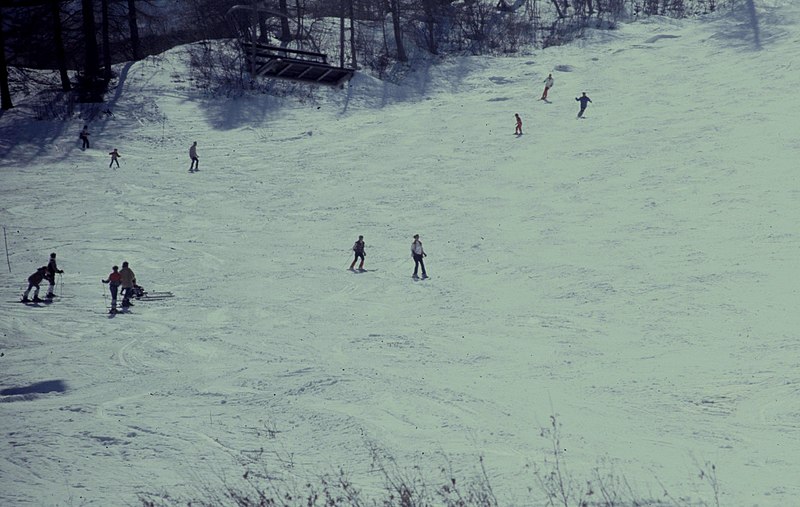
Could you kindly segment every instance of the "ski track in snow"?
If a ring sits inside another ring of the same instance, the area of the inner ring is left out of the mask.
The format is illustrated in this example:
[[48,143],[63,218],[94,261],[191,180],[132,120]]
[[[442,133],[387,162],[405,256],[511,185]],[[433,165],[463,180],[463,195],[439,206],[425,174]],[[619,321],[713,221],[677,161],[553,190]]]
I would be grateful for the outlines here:
[[[469,478],[481,454],[502,505],[530,505],[531,463],[541,463],[551,443],[538,435],[557,413],[570,471],[583,478],[604,459],[640,492],[658,491],[658,478],[675,494],[711,502],[710,487],[697,477],[698,465],[715,463],[725,505],[790,506],[799,495],[800,395],[796,305],[798,187],[795,82],[800,9],[789,2],[761,3],[763,50],[755,51],[743,40],[747,18],[731,12],[699,22],[651,18],[607,32],[588,32],[587,40],[514,58],[457,58],[409,72],[405,85],[388,85],[358,74],[348,90],[319,90],[310,101],[269,97],[209,100],[195,92],[180,49],[119,68],[123,77],[110,102],[115,115],[92,122],[92,149],[80,151],[75,136],[84,121],[33,122],[23,105],[0,116],[0,220],[7,229],[12,273],[0,276],[0,429],[0,502],[4,505],[133,505],[140,493],[197,496],[248,471],[299,484],[341,467],[372,492],[382,481],[371,467],[370,442],[436,478],[443,463]],[[173,290],[175,298],[136,302],[130,313],[108,318],[109,295],[99,279],[127,259],[147,290]],[[13,302],[51,250],[59,253],[61,299],[35,308]],[[414,232],[422,235],[430,280],[413,282],[409,248]],[[365,234],[367,273],[347,272],[356,235]],[[547,104],[535,100],[549,71],[557,78]],[[592,98],[585,121],[574,121],[581,90]],[[201,171],[189,174],[188,146],[197,140]],[[523,117],[525,136],[512,137],[515,111]],[[108,169],[108,152],[117,147],[122,168]]]

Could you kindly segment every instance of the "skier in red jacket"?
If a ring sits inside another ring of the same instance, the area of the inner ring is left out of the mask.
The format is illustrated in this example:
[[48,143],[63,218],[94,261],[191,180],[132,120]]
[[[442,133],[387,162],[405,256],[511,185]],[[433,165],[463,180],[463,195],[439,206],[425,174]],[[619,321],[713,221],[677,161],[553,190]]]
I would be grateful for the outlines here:
[[119,287],[122,281],[122,276],[118,270],[118,266],[112,266],[112,271],[106,280],[100,280],[104,283],[108,283],[112,299],[111,303],[111,307],[112,311],[116,310],[116,304],[118,292]]

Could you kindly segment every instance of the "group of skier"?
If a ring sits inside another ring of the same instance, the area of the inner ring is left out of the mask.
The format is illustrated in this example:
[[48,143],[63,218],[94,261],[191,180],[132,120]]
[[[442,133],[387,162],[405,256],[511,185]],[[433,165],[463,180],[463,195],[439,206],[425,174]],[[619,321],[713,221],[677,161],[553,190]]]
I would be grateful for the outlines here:
[[[554,79],[551,72],[544,81],[544,87],[543,92],[539,100],[549,103],[548,97],[548,93],[554,84]],[[592,102],[584,91],[581,96],[574,99],[581,104],[577,117],[579,119],[583,119],[583,116],[588,104]],[[519,136],[522,135],[522,120],[519,114],[515,112],[515,135]]]
[[[58,268],[56,260],[56,253],[51,253],[48,264],[39,268],[32,274],[28,278],[28,286],[22,297],[22,302],[41,302],[46,300],[51,301],[55,296],[55,275],[65,272]],[[50,283],[44,300],[39,298],[40,285],[44,279]],[[30,290],[34,290],[33,298],[29,300]]]
[[[127,262],[123,262],[123,267],[120,271],[117,266],[113,266],[112,271],[102,282],[109,284],[112,300],[112,311],[116,309],[117,295],[121,287],[123,296],[122,307],[131,306],[130,298],[136,285],[135,275],[129,267]],[[42,301],[38,298],[39,284],[45,278],[51,283],[46,298],[53,298],[54,277],[56,273],[64,273],[56,267],[55,260],[56,254],[52,253],[49,265],[40,268],[28,278],[29,286],[23,296],[23,301],[29,301],[28,296],[31,289],[35,288],[33,301]],[[418,234],[414,234],[411,249],[411,254],[415,264],[414,271],[412,277],[417,279],[421,267],[422,279],[428,278],[423,260],[426,255]],[[356,263],[360,260],[358,271],[364,271],[365,254],[365,244],[363,234],[359,236],[353,246],[354,258],[349,268],[354,271]],[[199,158],[197,154],[197,143],[195,140],[189,149],[190,166],[189,172],[199,171]],[[574,99],[581,104],[576,118],[583,118],[584,113],[591,100],[584,91],[581,96]],[[551,72],[544,81],[544,89],[540,99],[549,103],[548,93],[555,83]],[[85,125],[79,136],[82,142],[82,150],[89,148],[89,127]],[[522,135],[522,120],[519,114],[515,112],[515,135]],[[109,168],[115,163],[119,167],[118,158],[121,156],[116,148],[108,154],[112,156]]]
[[125,308],[133,305],[130,300],[133,295],[134,290],[136,286],[136,278],[135,274],[129,266],[128,261],[123,261],[121,271],[116,265],[112,267],[112,271],[106,279],[101,280],[101,283],[108,284],[111,295],[111,313],[116,312],[117,306],[117,299],[120,288],[123,298],[121,306]]
[[[50,254],[50,258],[48,264],[39,268],[28,277],[28,288],[24,291],[21,301],[25,303],[50,302],[55,296],[55,275],[64,273],[57,265],[55,252]],[[144,291],[141,287],[137,285],[136,276],[128,262],[124,261],[121,269],[116,265],[112,266],[112,271],[105,279],[101,279],[102,284],[108,284],[111,297],[111,313],[116,313],[118,294],[122,295],[121,307],[126,308],[132,306],[131,298],[135,295],[137,290]],[[411,256],[415,264],[412,278],[419,279],[420,268],[422,280],[428,278],[424,262],[426,255],[419,234],[414,234],[411,246]],[[365,256],[366,258],[364,235],[359,235],[353,246],[354,258],[349,268],[354,271],[356,263],[360,260],[358,271],[364,271]],[[50,284],[44,300],[39,298],[40,284],[46,279]],[[30,291],[34,289],[33,298],[29,299]]]
[[[427,256],[423,248],[421,240],[419,238],[419,234],[414,234],[411,246],[411,255],[415,263],[414,271],[411,278],[419,279],[419,271],[421,267],[422,279],[428,278],[424,263],[423,258]],[[364,271],[364,264],[366,255],[365,250],[365,243],[363,235],[359,235],[352,248],[354,254],[354,258],[349,268],[351,270],[355,269],[356,262],[360,261],[358,271]]]
[[[197,143],[195,140],[189,149],[190,167],[189,172],[194,172],[199,171],[199,158],[197,154]],[[83,129],[79,132],[79,138],[81,142],[81,149],[85,151],[86,149],[90,148],[89,136],[90,136],[88,125],[84,125]],[[115,163],[117,168],[120,168],[119,159],[121,155],[116,147],[109,154],[111,158],[109,165],[110,169]]]
[[[51,253],[48,264],[39,268],[28,277],[28,288],[24,291],[21,302],[28,303],[50,302],[55,296],[55,275],[64,273],[64,271],[58,268],[56,260],[56,253]],[[111,296],[111,311],[116,312],[118,294],[121,288],[122,298],[121,307],[132,306],[131,299],[138,287],[136,283],[136,276],[125,260],[120,271],[117,265],[112,267],[112,271],[106,279],[101,279],[102,283],[109,285]],[[50,283],[44,300],[39,298],[40,284],[45,280]],[[34,291],[32,299],[28,298],[32,289]]]

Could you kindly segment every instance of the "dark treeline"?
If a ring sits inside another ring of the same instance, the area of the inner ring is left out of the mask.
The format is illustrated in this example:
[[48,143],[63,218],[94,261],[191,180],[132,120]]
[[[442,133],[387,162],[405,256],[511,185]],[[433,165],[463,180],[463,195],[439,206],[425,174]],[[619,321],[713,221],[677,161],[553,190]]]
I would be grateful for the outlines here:
[[[232,6],[258,4],[286,15],[257,20],[262,38],[268,34],[283,45],[296,44],[317,51],[323,46],[342,65],[376,70],[379,74],[393,62],[408,61],[408,47],[419,48],[431,54],[468,53],[474,54],[511,53],[526,45],[545,46],[559,44],[578,36],[585,27],[610,27],[623,16],[652,15],[684,16],[714,11],[723,0],[258,0],[0,0],[0,108],[12,108],[9,67],[59,70],[61,90],[76,94],[80,101],[100,102],[110,80],[114,64],[143,58],[189,42],[232,37],[236,35],[235,23],[226,15]],[[324,18],[338,20],[338,29],[331,31],[329,23],[319,22]]]

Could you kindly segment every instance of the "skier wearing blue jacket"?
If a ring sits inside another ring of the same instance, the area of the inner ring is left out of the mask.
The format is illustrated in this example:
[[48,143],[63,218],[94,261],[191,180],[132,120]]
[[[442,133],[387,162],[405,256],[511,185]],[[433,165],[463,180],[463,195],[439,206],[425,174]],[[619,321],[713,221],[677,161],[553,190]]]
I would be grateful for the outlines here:
[[582,96],[574,99],[580,103],[580,110],[576,118],[583,118],[584,111],[587,107],[588,103],[592,102],[590,98],[586,94],[586,92],[582,92]]

